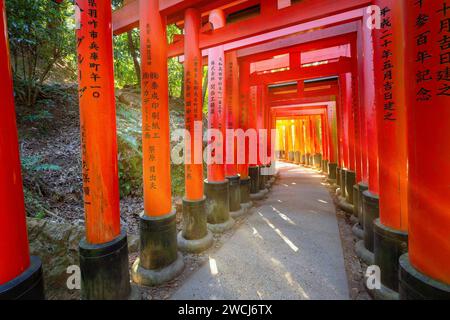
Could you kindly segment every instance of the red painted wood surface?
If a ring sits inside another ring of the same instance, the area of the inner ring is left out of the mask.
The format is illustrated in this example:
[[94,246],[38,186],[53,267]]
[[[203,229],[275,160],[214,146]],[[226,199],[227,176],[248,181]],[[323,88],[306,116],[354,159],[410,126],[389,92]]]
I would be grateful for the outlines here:
[[419,1],[404,1],[406,46],[406,77],[408,138],[409,196],[408,203],[409,225],[409,257],[414,267],[425,274],[450,285],[450,191],[449,187],[450,169],[450,93],[449,86],[450,48],[448,40],[450,36],[450,2],[442,0],[422,1],[422,8]]
[[378,0],[374,2],[382,9],[382,18],[384,22],[380,30],[374,30],[375,96],[377,111],[378,139],[379,173],[379,195],[380,221],[387,226],[399,230],[408,231],[407,196],[407,132],[406,111],[408,107],[405,100],[404,53],[404,26],[401,22],[404,14],[402,2],[393,0]]
[[[250,98],[250,88],[249,84],[250,68],[250,64],[247,62],[242,62],[239,66],[239,102],[240,106],[239,121],[239,128],[245,132],[249,127]],[[246,138],[245,144],[238,144],[238,154],[244,154],[245,156],[243,160],[238,162],[238,171],[241,178],[248,178],[248,168],[249,146],[247,139]]]
[[[184,94],[185,96],[185,127],[190,133],[190,143],[186,139],[186,154],[190,156],[185,166],[185,197],[189,200],[200,200],[204,197],[203,182],[203,152],[196,152],[197,149],[202,150],[203,139],[202,136],[202,122],[203,114],[202,110],[203,106],[202,99],[202,59],[199,47],[200,12],[195,9],[187,9],[185,15],[185,36],[191,40],[185,43],[185,60],[184,64],[185,86]],[[199,159],[195,158],[196,154]]]
[[81,0],[77,2],[80,8],[80,23],[81,27],[77,32],[78,74],[80,115],[84,202],[86,225],[86,238],[89,243],[98,244],[111,241],[120,234],[120,222],[118,168],[116,130],[116,121],[114,83],[111,15],[111,1],[95,1]]
[[144,213],[149,216],[161,216],[170,213],[172,209],[171,194],[170,151],[169,120],[168,87],[166,28],[165,19],[159,15],[159,0],[149,0],[140,3],[140,33],[141,53],[141,78],[142,124],[143,178],[144,200]]
[[[377,195],[379,190],[378,175],[378,152],[376,116],[375,96],[374,73],[373,68],[374,64],[373,49],[373,42],[372,31],[365,25],[362,26],[363,34],[364,73],[364,104],[362,108],[364,111],[366,142],[367,140],[367,154],[368,176],[367,180],[369,188],[369,191]],[[369,17],[366,13],[365,19],[369,19]]]
[[3,98],[0,107],[0,187],[0,285],[1,285],[15,278],[25,271],[30,265],[29,249],[28,244],[23,191],[18,141],[14,103],[12,75],[10,66],[9,45],[7,36],[6,13],[4,0],[0,0],[0,96]]
[[[225,54],[225,68],[226,88],[225,92],[226,100],[227,119],[226,124],[227,129],[231,129],[235,130],[239,128],[239,114],[240,110],[239,99],[239,66],[236,51]],[[237,141],[236,137],[226,136],[226,157],[227,161],[226,168],[226,176],[235,176],[238,174],[237,155]],[[230,152],[234,154],[232,156],[228,154]]]
[[[221,133],[222,141],[213,140],[211,136],[207,144],[215,143],[215,147],[208,156],[211,156],[207,169],[207,178],[209,182],[221,182],[225,180],[225,151],[226,119],[227,113],[225,103],[225,58],[223,46],[219,46],[209,49],[208,62],[208,129],[214,129]],[[215,10],[210,13],[209,21],[213,26],[214,29],[221,29],[225,24],[225,17],[223,11],[219,10]]]

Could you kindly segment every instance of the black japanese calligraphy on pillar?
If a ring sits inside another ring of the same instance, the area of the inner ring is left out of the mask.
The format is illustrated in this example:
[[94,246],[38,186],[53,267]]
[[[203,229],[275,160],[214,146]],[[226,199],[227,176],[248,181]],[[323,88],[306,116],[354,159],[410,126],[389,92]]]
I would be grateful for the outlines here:
[[384,120],[391,121],[396,121],[396,108],[397,108],[393,93],[394,83],[394,75],[393,50],[394,42],[392,28],[392,12],[390,7],[387,6],[381,9],[381,30],[379,40],[381,48],[381,55],[382,61],[381,65],[383,78],[383,86],[382,88],[384,109]]

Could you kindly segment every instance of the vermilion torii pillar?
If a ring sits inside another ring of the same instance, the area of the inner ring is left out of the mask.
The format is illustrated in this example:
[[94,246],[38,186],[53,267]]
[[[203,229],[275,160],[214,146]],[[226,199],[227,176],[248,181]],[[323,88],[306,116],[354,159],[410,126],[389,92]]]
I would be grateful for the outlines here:
[[[227,112],[225,100],[226,91],[225,80],[225,64],[224,47],[222,45],[209,49],[208,56],[208,132],[207,163],[207,178],[205,181],[205,193],[208,204],[206,205],[207,211],[208,227],[214,233],[220,233],[230,229],[234,224],[234,220],[230,217],[229,210],[229,182],[225,177],[225,148]],[[225,26],[225,16],[222,10],[212,10],[209,16],[209,21],[214,29],[218,29]]]
[[213,241],[212,233],[207,229],[206,197],[204,196],[203,173],[203,160],[202,145],[203,141],[202,122],[203,114],[202,89],[202,56],[199,47],[199,41],[201,21],[200,11],[190,8],[185,11],[184,34],[185,40],[184,58],[184,73],[185,123],[185,128],[188,134],[185,138],[185,196],[183,199],[183,230],[178,236],[178,245],[180,250],[191,252],[200,252],[208,248],[212,245]]
[[295,152],[294,157],[294,163],[298,165],[299,163],[300,165],[302,140],[301,137],[302,129],[301,120],[298,118],[296,118],[294,123],[295,129],[295,137],[294,148]]
[[127,237],[125,230],[121,230],[120,223],[118,169],[113,61],[111,10],[111,1],[97,1],[79,0],[76,7],[79,97],[80,115],[84,202],[86,226],[86,238],[80,242],[80,265],[82,281],[82,299],[128,299],[131,291],[129,277]]
[[[378,162],[378,143],[377,120],[377,111],[374,99],[375,95],[375,86],[373,64],[374,59],[373,54],[374,45],[372,31],[367,26],[363,26],[363,30],[364,70],[364,94],[365,96],[364,115],[366,130],[367,148],[368,152],[367,156],[368,166],[368,190],[363,191],[359,199],[362,204],[362,215],[364,227],[364,239],[356,244],[356,253],[369,265],[374,264],[373,247],[374,249],[373,222],[379,215],[379,195]],[[369,21],[370,17],[367,13],[364,21]]]
[[450,202],[448,181],[450,177],[450,142],[449,138],[450,116],[450,3],[444,0],[432,1],[422,1],[404,1],[406,46],[405,47],[406,57],[405,61],[406,71],[405,78],[410,80],[406,82],[407,101],[408,165],[409,172],[408,185],[409,247],[409,253],[400,257],[400,299],[450,299]]
[[169,117],[167,55],[166,26],[165,19],[159,14],[159,0],[150,0],[140,2],[140,18],[139,22],[140,32],[141,76],[142,128],[143,179],[144,199],[144,211],[140,218],[140,256],[135,262],[132,269],[132,277],[135,282],[142,285],[153,286],[167,281],[178,275],[184,268],[183,257],[177,250],[176,212],[172,209],[171,194]]
[[350,72],[349,72],[340,76],[342,103],[342,119],[343,153],[342,151],[344,167],[341,170],[341,194],[339,198],[339,203],[340,208],[347,212],[352,214],[354,210],[353,205],[353,187],[356,181],[355,158],[355,113],[356,111],[354,94],[356,94],[355,90],[355,84],[353,79],[354,75]]
[[6,11],[4,1],[0,0],[0,94],[3,100],[0,109],[0,194],[0,300],[31,299],[44,299],[44,294],[42,270],[40,258],[30,257],[29,250],[21,171],[13,91],[12,72],[10,67],[9,48],[6,21]]
[[313,139],[315,148],[314,161],[314,167],[320,170],[322,161],[323,153],[321,139],[321,123],[320,116],[314,116],[312,117],[313,121],[313,127],[314,135]]
[[373,59],[372,38],[372,30],[367,27],[367,23],[371,18],[368,12],[365,12],[364,18],[358,27],[358,39],[357,43],[358,53],[358,68],[360,96],[360,103],[358,124],[360,135],[359,144],[361,164],[361,174],[355,186],[354,195],[354,211],[358,218],[358,222],[353,227],[353,233],[360,239],[364,238],[362,206],[362,202],[363,192],[368,189],[368,183],[369,175],[367,130],[366,111],[366,106],[374,104],[374,91],[375,93],[373,74],[374,63]]
[[[245,135],[244,141],[237,144],[237,169],[240,177],[241,195],[241,206],[248,209],[252,206],[252,202],[250,198],[251,188],[251,179],[249,175],[249,152],[250,136]],[[250,86],[249,88],[250,65],[248,62],[244,61],[239,63],[239,127],[243,132],[247,132],[249,125],[249,117],[250,99],[249,94]]]
[[[231,217],[235,218],[245,213],[245,208],[241,206],[241,188],[240,177],[238,173],[237,156],[237,141],[235,133],[239,126],[239,67],[236,50],[225,55],[225,76],[226,88],[225,92],[226,116],[226,125],[227,133],[225,137],[226,150],[225,155],[226,166],[225,167],[225,173],[226,177],[229,182],[229,207]],[[241,149],[240,152],[245,151]]]
[[329,179],[332,183],[336,182],[336,172],[338,164],[338,145],[337,124],[336,103],[332,104],[334,105],[328,107],[327,111],[328,117],[328,136],[329,144],[328,175]]
[[406,111],[408,107],[405,102],[404,27],[399,21],[403,21],[404,15],[402,1],[390,0],[379,0],[374,3],[381,8],[382,28],[374,30],[375,94],[375,103],[377,110],[379,173],[379,212],[380,218],[374,220],[374,250],[375,264],[381,268],[381,290],[374,290],[375,297],[383,299],[398,298],[398,262],[400,255],[407,251],[407,174],[407,164]]
[[258,86],[251,86],[249,92],[249,101],[248,124],[249,138],[253,138],[251,143],[249,146],[248,160],[249,166],[249,173],[251,186],[250,191],[250,198],[253,200],[259,200],[263,198],[265,194],[262,190],[260,192],[260,175],[258,163],[258,146],[258,113],[259,97]]
[[268,90],[267,85],[258,86],[258,93],[257,114],[258,146],[258,153],[259,179],[259,190],[267,194],[268,190],[266,187],[267,181],[267,167],[266,169],[268,159],[267,154],[267,147],[268,143],[267,138],[268,138],[266,122],[267,114]]

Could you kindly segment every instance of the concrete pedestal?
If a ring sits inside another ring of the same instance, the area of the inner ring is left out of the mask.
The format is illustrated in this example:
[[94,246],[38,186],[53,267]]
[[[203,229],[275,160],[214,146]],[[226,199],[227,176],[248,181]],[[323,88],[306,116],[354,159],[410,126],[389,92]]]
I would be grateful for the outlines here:
[[128,256],[128,248],[126,231],[122,230],[121,234],[117,238],[110,242],[102,244],[89,244],[84,238],[80,243],[79,247],[81,279],[81,297],[85,300],[125,300],[129,299],[131,292]]
[[208,249],[213,243],[212,233],[207,228],[206,203],[206,196],[201,200],[193,200],[183,199],[183,229],[178,234],[177,240],[178,242],[178,249],[183,252],[198,253]]
[[400,272],[400,279],[399,292],[401,300],[450,300],[450,285],[441,282],[431,278],[416,269],[411,265],[408,254],[404,254],[399,258]]
[[[133,265],[131,273],[133,281],[140,285],[149,286],[154,286],[171,280],[180,274],[184,268],[184,263],[182,255],[177,251],[176,211],[167,215],[159,217],[150,217],[142,215],[140,221],[140,255]],[[128,264],[128,256],[127,258],[127,266]]]
[[381,280],[382,286],[381,290],[374,290],[374,297],[378,299],[389,300],[398,300],[399,274],[399,259],[401,255],[407,253],[408,239],[407,233],[390,228],[381,224],[380,219],[375,219],[373,223],[374,233],[374,254],[375,264],[380,267],[381,273]]
[[0,300],[45,300],[44,289],[43,277],[42,270],[42,265],[41,261],[38,257],[32,256],[30,258],[30,267],[26,270],[20,275],[12,280],[4,284],[0,285]]

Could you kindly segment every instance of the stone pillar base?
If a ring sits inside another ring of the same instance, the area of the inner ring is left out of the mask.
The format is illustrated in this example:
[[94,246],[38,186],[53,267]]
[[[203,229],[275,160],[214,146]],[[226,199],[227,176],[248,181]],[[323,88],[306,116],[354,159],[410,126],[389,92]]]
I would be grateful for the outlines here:
[[399,258],[400,272],[400,276],[399,291],[401,300],[450,300],[450,285],[435,280],[419,271],[412,266],[408,254],[404,254]]
[[266,170],[266,166],[262,165],[260,166],[259,167],[259,190],[262,190],[266,188],[267,178],[268,176],[264,174]]
[[369,190],[363,191],[363,210],[364,232],[364,242],[365,248],[369,251],[373,253],[374,251],[374,229],[373,224],[374,220],[379,217],[379,196],[372,194]]
[[301,163],[302,165],[306,165],[307,161],[307,159],[305,158],[307,158],[305,154],[302,154],[301,157]]
[[301,160],[301,156],[300,151],[296,151],[295,153],[294,151],[294,163],[298,165],[299,163],[300,165]]
[[358,190],[357,195],[357,204],[355,208],[356,208],[358,219],[359,224],[364,231],[363,211],[363,192],[367,190],[368,190],[368,186],[366,183],[362,182],[358,183],[357,186]]
[[212,224],[208,223],[208,229],[214,233],[222,233],[232,228],[233,227],[235,222],[233,218],[230,217],[228,220],[222,223],[220,223]]
[[336,180],[337,167],[337,163],[328,163],[328,178],[330,181],[331,182],[335,182]]
[[140,220],[140,255],[133,265],[131,273],[133,281],[138,284],[145,286],[155,286],[171,280],[179,275],[184,270],[184,263],[182,255],[177,252],[176,212],[174,211],[167,215],[159,217],[149,217],[143,214]]
[[250,198],[253,200],[260,200],[264,199],[268,192],[267,188],[262,190],[258,191],[260,192],[250,194]]
[[179,250],[183,252],[192,253],[200,253],[210,248],[212,245],[214,241],[212,232],[208,229],[206,234],[203,238],[199,239],[196,239],[188,240],[183,236],[183,232],[181,231],[178,233],[177,240]]
[[213,243],[213,239],[212,234],[208,231],[207,227],[206,206],[205,208],[206,200],[206,196],[201,200],[191,200],[183,199],[183,230],[177,235],[178,249],[183,252],[198,253],[209,248]]
[[208,224],[222,224],[226,222],[230,219],[229,211],[229,184],[228,180],[223,181],[219,182],[212,182],[205,180],[204,187],[205,185],[206,204],[206,208],[207,220]]
[[6,283],[0,285],[0,300],[45,300],[41,259],[35,256],[31,256],[30,259],[30,267],[17,277]]
[[322,168],[321,167],[322,158],[322,154],[316,154],[313,156],[313,160],[314,164],[313,166],[318,169]]
[[370,266],[370,265],[374,265],[374,254],[365,248],[364,242],[362,239],[355,244],[355,251],[358,257],[366,264]]
[[393,298],[398,300],[398,297],[395,297],[398,291],[399,281],[398,277],[399,271],[399,257],[407,252],[408,236],[406,232],[404,232],[390,228],[381,224],[380,219],[375,219],[373,224],[374,230],[374,254],[375,264],[380,267],[381,273],[381,284],[389,290],[384,290],[374,297],[379,297],[385,299]]
[[250,198],[250,177],[242,178],[241,176],[240,180],[241,206],[242,207],[248,210],[253,205]]
[[[353,205],[353,186],[355,185],[356,181],[356,174],[354,171],[346,170],[345,173],[345,198],[347,202],[351,205]],[[353,210],[351,213],[353,214]]]
[[257,166],[251,166],[248,168],[250,180],[250,194],[254,194],[259,192],[259,167]]
[[240,178],[237,174],[237,176],[233,176],[227,177],[227,178],[229,182],[229,205],[230,215],[231,213],[232,212],[237,212],[241,210],[241,197],[240,182]]
[[341,185],[341,168],[336,166],[336,184],[339,188]]
[[338,207],[342,210],[346,212],[346,213],[353,214],[354,208],[355,207],[351,204],[347,202],[347,200],[343,197],[342,196],[342,189],[341,191],[341,195],[338,196]]
[[289,151],[288,154],[288,161],[290,162],[294,162],[294,153],[293,151]]
[[355,223],[352,228],[352,232],[355,237],[361,240],[364,238],[364,231],[359,224],[360,223]]
[[128,300],[132,292],[131,292],[128,255],[128,248],[126,231],[122,230],[121,234],[114,240],[103,244],[89,244],[84,238],[80,243],[79,248],[81,279],[81,298],[84,300]]
[[339,186],[341,191],[341,194],[340,195],[344,198],[346,198],[346,183],[345,178],[347,170],[348,169],[341,168],[340,173],[339,182],[340,182]]

